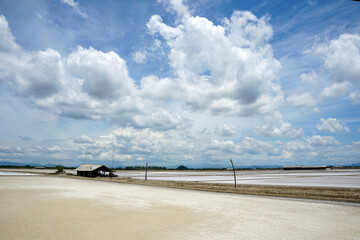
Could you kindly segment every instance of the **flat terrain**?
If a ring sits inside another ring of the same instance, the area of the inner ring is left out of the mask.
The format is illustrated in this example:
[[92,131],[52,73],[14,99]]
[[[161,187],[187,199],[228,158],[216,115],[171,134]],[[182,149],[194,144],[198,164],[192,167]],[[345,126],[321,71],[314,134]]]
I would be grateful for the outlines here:
[[[346,188],[360,188],[360,169],[330,169],[326,170],[294,171],[272,170],[260,170],[236,171],[237,183],[241,185],[260,185],[283,186],[319,187]],[[234,184],[233,171],[199,171],[195,170],[187,171],[174,171],[148,171],[148,180],[161,181],[195,182],[202,183]],[[145,171],[117,171],[119,178],[144,179]],[[49,169],[0,169],[0,171],[11,171],[37,173],[46,174],[55,172],[55,170]],[[65,170],[69,173],[76,174],[75,170]]]
[[313,202],[309,201],[248,196],[233,194],[205,192],[110,182],[73,178],[65,178],[46,176],[0,176],[0,239],[7,239],[359,239],[360,233],[360,204],[343,204],[328,202]]
[[[274,170],[252,171],[237,171],[236,174],[237,184],[256,185],[298,186],[319,187],[329,187],[352,188],[360,188],[360,169],[349,169],[345,170],[324,170],[316,171],[312,170],[308,171],[292,171]],[[195,182],[206,183],[234,184],[233,171],[156,171],[148,173],[148,180],[169,181]],[[121,177],[129,177],[137,179],[144,179],[144,171],[118,171],[118,175]]]

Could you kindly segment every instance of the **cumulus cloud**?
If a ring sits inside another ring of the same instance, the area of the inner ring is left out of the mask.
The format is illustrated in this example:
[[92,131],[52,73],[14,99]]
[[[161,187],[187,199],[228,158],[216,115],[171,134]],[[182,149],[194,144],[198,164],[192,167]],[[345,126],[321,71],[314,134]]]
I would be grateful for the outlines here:
[[306,85],[310,85],[312,86],[317,84],[318,78],[318,74],[317,76],[316,72],[312,72],[308,73],[304,73],[300,75],[300,77],[303,83],[308,84]]
[[67,66],[74,75],[75,77],[79,78],[82,83],[82,87],[85,92],[91,96],[100,99],[110,99],[119,98],[125,95],[131,95],[132,91],[134,91],[134,85],[133,80],[129,77],[125,61],[114,52],[109,52],[105,53],[101,51],[98,51],[92,48],[86,49],[79,47],[78,49],[70,54],[67,60]]
[[20,46],[18,46],[15,42],[15,38],[12,34],[5,16],[1,15],[0,16],[0,34],[1,38],[0,45],[0,52],[2,53],[15,52],[20,50]]
[[80,3],[73,0],[61,0],[61,2],[69,6],[79,15],[84,18],[87,18],[88,17],[86,13],[82,11],[81,10],[79,4]]
[[349,83],[347,82],[343,82],[339,83],[335,83],[332,85],[323,89],[323,90],[320,94],[321,97],[326,98],[334,97],[343,95],[347,92],[349,85]]
[[313,94],[306,92],[308,93],[296,94],[292,95],[287,98],[287,102],[297,107],[311,107],[316,105],[318,101],[316,101],[318,100],[311,95]]
[[[161,106],[152,99],[153,95],[148,92],[140,90],[135,84],[134,80],[130,78],[125,61],[115,52],[105,52],[97,50],[91,47],[87,48],[79,47],[66,56],[62,56],[58,51],[52,49],[30,52],[22,49],[14,42],[14,38],[9,28],[5,17],[0,16],[0,32],[5,40],[1,42],[4,46],[0,48],[0,79],[9,81],[16,92],[28,99],[37,106],[58,115],[70,118],[98,120],[109,119],[120,125],[131,124],[136,127],[143,128],[149,127],[166,130],[171,128],[182,129],[191,127],[191,121],[177,113],[166,110],[166,105]],[[145,87],[147,83],[145,79],[143,84]]]
[[157,76],[151,75],[152,76],[147,76],[141,79],[141,88],[140,92],[142,96],[148,98],[158,100],[166,100],[174,98],[180,98],[184,95],[184,90],[180,83],[170,78],[158,78]]
[[221,125],[223,126],[218,127],[215,129],[216,133],[220,135],[220,136],[227,137],[232,137],[237,135],[238,131],[237,127],[233,125],[225,124]]
[[320,119],[321,123],[316,125],[316,126],[318,130],[327,132],[334,133],[350,132],[350,130],[345,124],[340,122],[335,118],[331,118],[325,119],[322,118]]
[[60,149],[62,148],[58,146],[54,146],[52,147],[48,147],[46,150],[47,152],[51,154],[56,153],[60,153],[64,150]]
[[146,114],[137,115],[132,118],[133,121],[131,125],[137,128],[154,128],[160,130],[178,129],[178,130],[190,128],[192,124],[190,119],[186,118],[184,118],[180,115],[175,113],[170,113],[169,111],[162,109],[157,109],[157,111],[153,111]]
[[326,136],[314,135],[314,136],[307,138],[308,143],[314,146],[330,146],[339,144],[339,142],[332,136]]
[[166,5],[166,10],[170,12],[176,12],[180,18],[181,17],[188,15],[189,13],[188,7],[183,4],[183,0],[160,0],[158,1]]
[[45,98],[50,97],[57,93],[61,91],[64,85],[64,69],[60,54],[56,51],[51,49],[47,49],[46,51],[40,51],[24,55],[19,60],[19,64],[22,64],[22,68],[19,69],[18,66],[12,66],[17,69],[11,69],[15,74],[16,79],[20,90],[23,94],[31,96],[35,98]]
[[312,150],[312,148],[308,143],[301,140],[294,140],[296,141],[291,141],[287,143],[286,142],[286,146],[287,150],[289,150],[293,152],[300,152]]
[[145,63],[147,58],[147,53],[145,52],[138,51],[134,53],[133,54],[133,60],[138,63]]
[[353,104],[360,104],[360,91],[358,90],[350,93],[350,97],[352,101]]
[[325,66],[330,70],[332,80],[336,82],[344,82],[348,81],[358,85],[360,82],[360,68],[357,66],[360,66],[360,35],[356,34],[341,34],[338,39],[333,40],[328,43],[330,44],[324,44],[317,47],[317,52],[323,55],[325,62]]
[[0,153],[10,153],[11,151],[9,147],[7,146],[0,145]]
[[267,17],[258,18],[249,12],[236,11],[230,19],[224,19],[222,25],[215,25],[207,19],[202,17],[194,17],[185,13],[179,24],[173,27],[164,23],[161,17],[157,15],[153,15],[147,24],[150,33],[154,35],[160,35],[166,42],[170,49],[169,55],[170,65],[175,73],[174,84],[179,84],[179,91],[182,91],[182,98],[191,110],[196,111],[210,110],[213,114],[251,115],[269,112],[282,102],[281,90],[276,81],[276,72],[281,67],[279,62],[273,58],[271,46],[267,43],[272,35],[272,30]]
[[8,26],[8,24],[4,16],[0,16],[0,31],[1,37],[5,41],[1,41],[0,52],[0,68],[1,72],[0,77],[3,80],[14,79],[13,85],[16,85],[18,90],[22,95],[31,97],[35,99],[51,97],[53,95],[60,92],[64,83],[64,68],[60,54],[56,50],[48,49],[44,51],[31,52],[27,52],[23,50],[15,43],[14,38]]
[[165,142],[164,136],[165,137],[162,133],[148,129],[149,128],[140,130],[132,128],[121,128],[114,130],[112,134],[116,137],[116,148],[120,150],[121,153],[130,154],[145,154],[156,153],[163,148],[164,140]]
[[271,115],[266,117],[265,119],[266,123],[265,124],[261,126],[257,125],[254,127],[254,131],[264,136],[271,137],[284,138],[282,137],[289,138],[295,138],[304,136],[303,130],[302,128],[298,129],[294,129],[290,123],[286,122],[283,121],[282,116],[280,112],[276,111]]
[[260,154],[269,150],[269,149],[273,147],[269,142],[266,142],[249,137],[245,137],[242,142],[240,142],[239,146],[242,151],[246,153],[253,154]]
[[85,144],[91,144],[95,142],[91,137],[84,135],[77,137],[74,139],[74,143]]

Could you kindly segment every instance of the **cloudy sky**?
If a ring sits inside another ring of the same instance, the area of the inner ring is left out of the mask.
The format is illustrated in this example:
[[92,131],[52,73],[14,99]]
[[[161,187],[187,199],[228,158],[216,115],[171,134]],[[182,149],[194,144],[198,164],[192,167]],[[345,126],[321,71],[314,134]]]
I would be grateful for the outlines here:
[[105,163],[110,166],[114,154],[115,166],[140,165],[148,164],[172,167],[182,164],[192,167],[227,167],[231,158],[237,166],[264,165],[345,165],[360,162],[360,3],[348,0],[309,1],[275,0],[252,1],[180,0],[140,1],[92,0],[1,0],[0,8],[0,162],[45,163],[76,166],[82,163]]

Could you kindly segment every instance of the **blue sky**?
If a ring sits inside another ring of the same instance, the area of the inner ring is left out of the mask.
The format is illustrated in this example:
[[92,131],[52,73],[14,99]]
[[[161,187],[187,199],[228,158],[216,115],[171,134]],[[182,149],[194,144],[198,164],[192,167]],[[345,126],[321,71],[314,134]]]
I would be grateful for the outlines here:
[[114,149],[115,166],[143,165],[148,161],[150,165],[175,166],[182,164],[193,167],[228,167],[230,157],[239,166],[263,165],[346,165],[359,162],[360,144],[360,4],[354,1],[282,1],[183,1],[179,0],[161,1],[85,1],[63,0],[9,1],[5,0],[0,2],[0,152],[0,161],[29,163],[56,164],[75,166],[85,162],[111,164]]

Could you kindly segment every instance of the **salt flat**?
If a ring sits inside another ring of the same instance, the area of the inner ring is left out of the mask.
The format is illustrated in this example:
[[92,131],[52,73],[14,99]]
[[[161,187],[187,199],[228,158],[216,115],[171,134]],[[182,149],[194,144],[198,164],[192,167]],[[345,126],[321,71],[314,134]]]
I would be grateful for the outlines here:
[[95,181],[44,176],[1,176],[0,181],[0,239],[103,239],[107,238],[120,239],[359,239],[360,233],[360,205],[317,202],[259,197],[219,193],[201,192],[196,191]]
[[[286,171],[278,170],[256,171],[237,171],[236,174],[237,184],[268,185],[293,186],[304,186],[327,187],[358,188],[360,188],[360,172],[359,168],[354,170],[335,170],[313,171]],[[174,172],[170,171],[166,172],[155,172],[148,172],[148,179],[164,181],[192,181],[208,183],[226,183],[233,184],[233,173],[230,171],[192,171]],[[138,179],[143,179],[145,174],[138,171],[121,171],[117,174],[121,177],[130,177]]]
[[[276,170],[236,171],[237,184],[264,185],[287,186],[300,186],[323,187],[357,188],[360,188],[360,169],[327,169],[329,170],[313,171],[290,171]],[[233,184],[234,179],[232,171],[200,171],[195,170],[191,171],[148,171],[148,180],[171,181],[195,182],[212,183],[218,183]],[[125,178],[144,179],[145,171],[117,171],[117,175],[121,178]],[[27,172],[44,174],[53,173],[57,170],[47,169],[2,169],[6,171]],[[76,175],[76,171],[72,170],[66,170],[67,173],[71,173]]]

